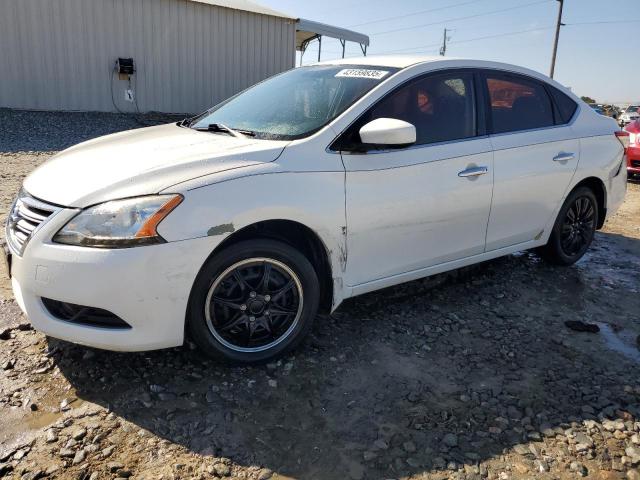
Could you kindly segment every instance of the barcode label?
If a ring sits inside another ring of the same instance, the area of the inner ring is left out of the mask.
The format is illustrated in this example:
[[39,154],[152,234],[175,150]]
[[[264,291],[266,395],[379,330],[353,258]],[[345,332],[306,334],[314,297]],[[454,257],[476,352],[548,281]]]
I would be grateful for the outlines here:
[[367,78],[372,79],[379,80],[383,78],[389,73],[388,71],[367,69],[343,69],[334,76],[336,77],[359,78]]

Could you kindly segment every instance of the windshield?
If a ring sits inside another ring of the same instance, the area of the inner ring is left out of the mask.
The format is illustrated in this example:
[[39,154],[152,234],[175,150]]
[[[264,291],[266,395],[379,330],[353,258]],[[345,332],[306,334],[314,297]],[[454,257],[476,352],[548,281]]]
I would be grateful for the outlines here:
[[626,111],[626,113],[637,113],[640,108],[640,107],[636,106],[629,106]]
[[310,135],[329,123],[365,94],[399,69],[386,67],[334,65],[321,65],[294,69],[266,80],[246,90],[199,116],[191,122],[190,127],[204,129],[211,125],[223,125],[232,129],[249,132],[257,138],[284,140],[292,140]]

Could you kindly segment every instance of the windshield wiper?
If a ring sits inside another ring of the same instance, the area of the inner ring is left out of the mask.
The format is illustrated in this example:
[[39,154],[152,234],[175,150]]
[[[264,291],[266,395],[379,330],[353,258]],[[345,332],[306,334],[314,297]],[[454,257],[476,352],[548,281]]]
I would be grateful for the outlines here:
[[216,132],[220,132],[227,133],[237,138],[243,138],[246,136],[255,136],[255,132],[248,130],[237,130],[220,123],[213,123],[205,127],[196,127],[193,129],[200,131]]

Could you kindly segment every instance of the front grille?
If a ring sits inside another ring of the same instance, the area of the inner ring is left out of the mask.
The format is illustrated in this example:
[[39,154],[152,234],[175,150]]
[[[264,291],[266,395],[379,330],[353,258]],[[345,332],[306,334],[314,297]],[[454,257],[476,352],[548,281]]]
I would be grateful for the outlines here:
[[103,309],[73,304],[42,297],[42,302],[49,313],[58,319],[67,322],[81,325],[114,329],[129,329],[132,327],[123,320],[111,312]]
[[22,189],[9,214],[6,226],[6,236],[9,245],[17,255],[21,255],[33,232],[45,222],[59,207],[49,204],[34,198],[29,195]]
[[631,162],[631,166],[635,168],[640,168],[640,161],[638,160],[632,160]]

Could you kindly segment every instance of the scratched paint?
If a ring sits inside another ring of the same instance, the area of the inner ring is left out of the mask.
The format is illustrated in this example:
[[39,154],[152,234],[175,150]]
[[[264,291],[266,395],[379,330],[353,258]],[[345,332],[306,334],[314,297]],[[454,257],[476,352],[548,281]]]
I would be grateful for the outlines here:
[[220,235],[226,233],[231,233],[235,231],[235,226],[231,223],[226,223],[228,224],[223,224],[211,227],[207,232],[208,237],[209,236],[215,236]]

